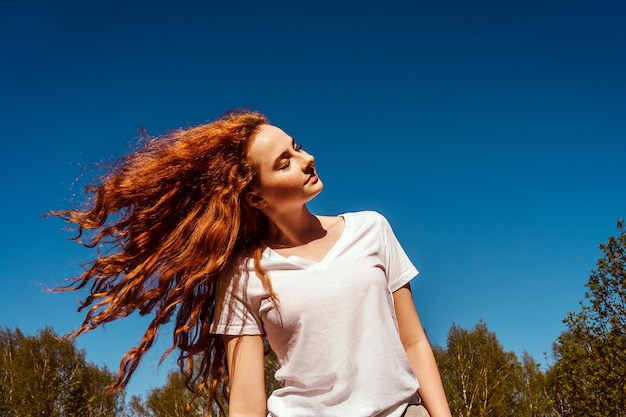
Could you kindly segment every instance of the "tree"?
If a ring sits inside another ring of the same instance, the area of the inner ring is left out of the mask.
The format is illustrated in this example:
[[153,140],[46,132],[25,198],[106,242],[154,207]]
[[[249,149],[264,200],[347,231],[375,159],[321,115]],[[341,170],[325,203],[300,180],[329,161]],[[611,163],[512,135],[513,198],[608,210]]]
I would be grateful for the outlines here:
[[[210,410],[212,416],[222,416],[228,413],[227,391],[218,400],[225,413],[221,411],[216,404],[209,404],[207,391],[201,391],[197,398],[193,399],[192,391],[187,387],[186,376],[177,369],[169,372],[164,386],[150,390],[145,401],[138,397],[134,396],[130,399],[129,406],[133,417],[204,417],[206,411]],[[273,376],[279,366],[276,355],[265,341],[266,350],[265,361],[265,388],[268,396],[276,389],[282,386]]]
[[543,417],[549,414],[550,410],[548,398],[546,391],[546,375],[541,369],[539,364],[525,350],[522,355],[521,372],[521,384],[518,398],[517,411],[519,417]]
[[13,331],[0,327],[0,415],[26,417],[32,416],[61,417],[94,417],[117,416],[123,409],[123,393],[107,396],[103,394],[105,387],[113,382],[114,376],[105,368],[101,368],[86,362],[84,351],[77,350],[72,341],[59,338],[51,328],[46,328],[33,336],[26,336],[18,329]]
[[531,385],[540,382],[540,371],[530,356],[526,355],[524,367],[519,363],[514,352],[505,352],[494,333],[489,331],[486,324],[482,320],[470,331],[453,324],[448,334],[447,348],[434,347],[435,353],[448,399],[453,415],[460,417],[474,417],[493,416],[504,417],[537,416],[542,414],[532,414],[532,410],[541,409],[543,400],[536,395],[535,387],[525,388],[525,383]]
[[584,296],[586,300],[580,303],[581,309],[578,313],[569,313],[565,321],[567,329],[558,339],[553,348],[555,362],[547,374],[554,413],[560,416],[621,416],[626,408],[626,231],[622,220],[617,224],[619,236],[609,238],[607,243],[599,244],[603,256],[597,261],[597,269],[591,271]]
[[[186,377],[178,370],[173,370],[169,372],[166,383],[163,387],[150,390],[146,403],[146,406],[152,417],[181,417],[185,416],[194,417],[203,417],[208,407],[208,400],[207,396],[200,396],[191,404],[193,393],[186,387]],[[186,412],[188,406],[190,406],[189,413]]]

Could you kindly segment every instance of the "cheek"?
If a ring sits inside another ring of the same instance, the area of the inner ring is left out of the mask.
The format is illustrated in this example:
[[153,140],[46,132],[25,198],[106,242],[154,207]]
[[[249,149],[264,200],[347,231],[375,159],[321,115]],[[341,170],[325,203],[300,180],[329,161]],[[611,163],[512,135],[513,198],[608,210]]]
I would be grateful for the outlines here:
[[295,175],[283,174],[285,175],[277,175],[267,181],[264,185],[265,189],[272,190],[289,189],[298,188],[302,186],[302,179]]
[[280,179],[276,179],[270,183],[265,184],[263,188],[265,189],[266,194],[274,196],[274,198],[282,198],[290,196],[297,192],[301,191],[303,185],[299,179],[285,178]]

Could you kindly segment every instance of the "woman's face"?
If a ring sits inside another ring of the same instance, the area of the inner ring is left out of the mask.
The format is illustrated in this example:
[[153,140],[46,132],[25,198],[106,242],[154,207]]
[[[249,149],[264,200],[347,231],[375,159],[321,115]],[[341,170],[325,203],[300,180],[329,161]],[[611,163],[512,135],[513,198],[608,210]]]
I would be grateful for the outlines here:
[[323,185],[316,173],[313,156],[304,151],[296,144],[294,139],[278,127],[266,124],[259,127],[251,142],[248,152],[248,160],[257,168],[258,176],[256,184],[246,198],[248,203],[267,214],[280,212],[302,206],[321,192]]

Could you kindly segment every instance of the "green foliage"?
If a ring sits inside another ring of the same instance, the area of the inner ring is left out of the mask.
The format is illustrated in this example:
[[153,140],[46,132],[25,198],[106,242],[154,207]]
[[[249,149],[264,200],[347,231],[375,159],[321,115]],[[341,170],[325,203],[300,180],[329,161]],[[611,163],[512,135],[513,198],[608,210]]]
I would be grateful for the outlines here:
[[275,372],[279,369],[280,365],[279,365],[277,357],[275,353],[269,346],[265,341],[266,350],[265,359],[264,369],[265,367],[265,382],[266,394],[268,398],[273,391],[283,386],[283,384],[278,382],[274,377]]
[[527,352],[523,352],[522,356],[521,371],[521,386],[518,387],[519,393],[517,400],[517,416],[522,417],[543,417],[549,415],[550,408],[546,392],[546,375],[542,371],[540,365]]
[[[150,413],[149,415],[155,417],[177,417],[179,416],[200,417],[204,416],[204,411],[208,409],[206,396],[201,396],[191,404],[193,394],[186,386],[186,377],[178,370],[171,370],[168,375],[166,384],[162,387],[151,390],[146,401],[146,406]],[[188,406],[190,407],[189,413],[185,413]]]
[[529,417],[542,416],[546,408],[546,402],[542,392],[543,375],[538,366],[528,354],[524,354],[524,362],[520,364],[514,352],[505,352],[494,333],[489,331],[485,323],[481,321],[470,331],[456,325],[452,326],[448,334],[447,348],[435,347],[434,350],[440,370],[444,386],[453,415],[460,417],[481,417],[485,416],[512,417]]
[[0,328],[0,415],[26,417],[32,416],[61,417],[95,417],[116,416],[122,409],[122,394],[107,396],[103,394],[104,388],[113,381],[113,375],[107,370],[86,362],[84,352],[76,349],[71,341],[60,338],[48,327],[34,336],[26,336],[18,328],[14,331]]
[[577,313],[570,313],[565,320],[568,330],[559,337],[553,348],[555,362],[548,374],[549,390],[555,415],[561,416],[621,416],[626,408],[626,232],[622,221],[618,222],[619,236],[609,238],[607,243],[599,245],[603,255],[597,262],[597,269],[592,271],[586,287],[585,302],[581,304],[581,311]]
[[[207,390],[201,391],[194,400],[192,392],[186,385],[186,378],[178,369],[169,372],[165,386],[150,390],[145,401],[133,396],[128,404],[133,417],[204,417],[206,412],[210,411],[209,415],[218,417],[228,415],[228,409],[227,392],[219,396],[218,400],[225,413],[221,411],[217,404],[209,404]],[[275,354],[266,342],[265,369],[265,388],[268,396],[276,389],[282,386],[273,377],[279,365]],[[188,406],[190,411],[185,411]]]

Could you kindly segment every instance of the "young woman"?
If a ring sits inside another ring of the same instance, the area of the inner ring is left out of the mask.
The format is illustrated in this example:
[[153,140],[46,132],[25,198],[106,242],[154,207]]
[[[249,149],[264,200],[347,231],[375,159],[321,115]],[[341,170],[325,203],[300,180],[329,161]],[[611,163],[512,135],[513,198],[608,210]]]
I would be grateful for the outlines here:
[[[143,314],[152,313],[152,320],[139,344],[124,356],[114,389],[123,389],[162,325],[174,318],[172,350],[179,349],[179,366],[214,399],[219,382],[228,379],[230,385],[229,416],[321,417],[325,416],[380,417],[402,416],[418,394],[432,417],[450,416],[436,363],[415,309],[408,282],[418,273],[400,246],[385,218],[374,212],[347,213],[336,217],[315,216],[305,207],[324,187],[315,169],[314,158],[295,143],[294,139],[256,112],[231,112],[215,122],[150,139],[142,148],[123,158],[95,185],[87,189],[94,196],[84,208],[54,212],[77,226],[77,240],[87,246],[104,246],[93,263],[69,285],[68,290],[90,286],[90,294],[80,305],[88,309],[85,321],[72,337],[138,310]],[[275,376],[285,384],[266,400],[264,380],[264,337],[269,341],[281,365]],[[193,358],[202,359],[198,368]]]

